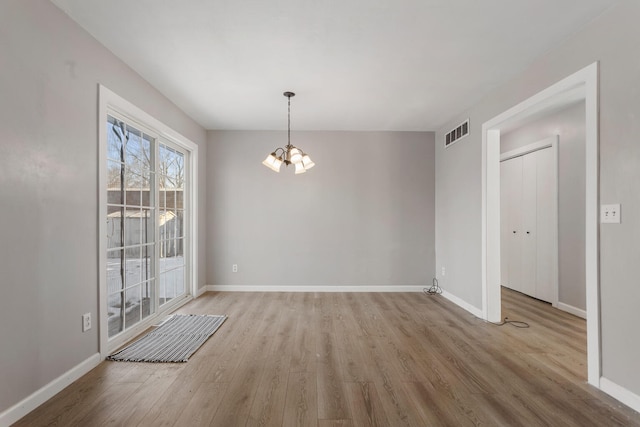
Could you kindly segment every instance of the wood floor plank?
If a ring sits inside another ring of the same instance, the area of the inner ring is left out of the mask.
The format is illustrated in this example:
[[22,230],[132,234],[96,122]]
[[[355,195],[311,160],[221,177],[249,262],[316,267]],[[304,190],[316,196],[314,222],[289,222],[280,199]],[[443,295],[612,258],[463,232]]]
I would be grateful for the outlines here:
[[340,370],[338,352],[335,341],[331,333],[321,333],[318,338],[317,347],[318,355],[317,370],[318,416],[321,419],[350,419],[345,393],[345,384],[340,375]]
[[221,383],[203,382],[193,394],[191,398],[186,405],[182,414],[174,423],[174,427],[188,426],[192,427],[205,426],[209,426],[219,407],[228,386],[226,383]]
[[180,313],[225,314],[230,318],[185,364],[156,364],[104,362],[14,425],[30,427],[80,425],[129,426],[183,425],[240,426],[288,426],[349,427],[358,425],[431,426],[493,425],[498,426],[640,426],[640,414],[586,383],[586,321],[518,293],[503,289],[503,311],[509,319],[529,322],[530,328],[521,330],[510,325],[498,326],[480,320],[439,295],[429,296],[422,293],[278,293],[210,292],[179,309]]
[[210,340],[211,350],[203,352],[213,357],[213,365],[204,381],[211,382],[231,382],[240,362],[256,333],[255,323],[261,318],[261,303],[260,298],[253,298],[238,301],[234,300],[226,301],[231,306],[223,306],[219,309],[232,313],[222,326]]
[[346,382],[363,382],[372,381],[376,378],[371,368],[373,364],[370,354],[363,352],[359,343],[359,337],[353,337],[346,333],[341,333],[337,332],[334,336],[334,342],[338,349],[338,363],[340,371],[340,377]]
[[[151,409],[173,384],[177,379],[177,372],[181,371],[184,365],[172,364],[164,364],[160,365],[152,364],[141,364],[136,364],[139,370],[144,371],[149,370],[153,368],[153,372],[134,394],[119,406],[110,411],[109,416],[101,425],[108,426],[135,426],[142,422],[148,415]],[[120,362],[113,362],[113,364],[124,364]]]
[[116,386],[112,385],[92,405],[87,407],[84,413],[81,412],[64,421],[61,425],[99,425],[107,421],[112,413],[123,403],[130,399],[141,387],[140,383],[127,382]]
[[173,426],[176,420],[179,419],[186,406],[200,386],[207,373],[211,368],[212,359],[208,356],[204,356],[200,359],[200,363],[192,364],[187,364],[173,383],[151,407],[146,417],[142,419],[138,425],[150,424],[156,426]]
[[264,336],[254,336],[244,355],[239,362],[239,366],[231,381],[223,398],[220,406],[211,424],[217,426],[230,426],[245,425],[247,421],[260,379],[261,379],[271,342],[270,337]]
[[286,399],[284,409],[282,426],[287,427],[315,427],[318,423],[317,396],[316,378],[315,373],[305,372],[291,372],[288,377]]
[[347,383],[347,395],[352,415],[351,419],[354,426],[381,427],[390,425],[385,412],[381,401],[378,395],[375,384],[370,382],[360,382],[358,383]]
[[486,408],[490,418],[489,425],[516,427],[540,427],[553,425],[552,417],[545,413],[541,414],[537,413],[526,405],[520,405],[517,397],[504,393],[497,394],[475,394],[471,397],[477,401],[479,405]]
[[432,418],[437,412],[437,417],[427,425],[440,425],[444,419],[448,421],[443,425],[466,426],[492,425],[492,418],[491,409],[478,403],[474,398],[479,393],[471,393],[463,389],[450,389],[443,393],[440,389],[431,388],[428,384],[416,383],[407,383],[409,387],[416,387],[416,390],[422,390],[422,393],[417,393],[411,396],[416,398],[417,403],[420,396],[424,397],[424,391],[428,392],[431,402],[431,407],[423,408]]
[[255,318],[253,325],[254,331],[256,335],[269,336],[278,332],[278,329],[274,327],[276,325],[286,306],[282,301],[282,297],[284,294],[279,292],[274,294],[269,298],[263,300],[259,310],[260,316]]
[[376,386],[389,421],[391,425],[396,426],[419,427],[427,425],[427,420],[421,417],[407,391],[406,384],[386,378],[384,380],[376,381]]
[[369,336],[385,336],[387,331],[378,311],[373,308],[370,301],[365,295],[359,294],[353,295],[355,294],[347,294],[345,298],[355,323],[358,327],[356,331],[358,335]]
[[[290,368],[290,372],[316,372],[316,325],[313,318],[313,313],[309,314],[299,313],[295,318],[295,326],[294,339],[291,357]],[[309,310],[313,310],[313,306],[309,306]]]
[[284,407],[285,403],[291,356],[293,344],[293,336],[282,332],[274,337],[268,357],[265,362],[253,401],[246,426],[269,426],[282,424]]

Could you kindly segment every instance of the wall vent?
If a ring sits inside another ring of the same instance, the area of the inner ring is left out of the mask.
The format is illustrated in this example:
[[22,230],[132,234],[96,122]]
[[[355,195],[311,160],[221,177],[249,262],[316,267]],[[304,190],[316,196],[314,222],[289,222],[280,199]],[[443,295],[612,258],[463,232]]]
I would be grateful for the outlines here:
[[445,135],[445,147],[447,147],[458,141],[469,134],[469,119],[468,119],[462,123],[458,126]]

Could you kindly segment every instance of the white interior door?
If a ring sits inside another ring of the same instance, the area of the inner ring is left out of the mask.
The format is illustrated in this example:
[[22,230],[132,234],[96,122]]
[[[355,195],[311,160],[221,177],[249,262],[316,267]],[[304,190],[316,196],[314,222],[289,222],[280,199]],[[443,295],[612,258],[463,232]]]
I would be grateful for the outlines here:
[[502,285],[542,300],[557,304],[558,271],[557,258],[558,233],[557,228],[557,136],[504,154],[501,164],[501,281]]
[[557,171],[554,152],[551,147],[534,153],[536,157],[537,181],[537,245],[536,288],[535,297],[548,302],[553,302],[558,297],[555,293],[557,277],[557,180]]
[[[506,261],[508,260],[509,242],[509,235],[512,231],[509,226],[509,208],[510,206],[507,202],[506,197],[502,197],[501,200],[500,210],[501,220],[501,261],[501,273],[500,282],[502,286],[510,287],[509,265]],[[507,169],[506,164],[501,165],[500,173],[501,173],[502,192],[506,192],[505,183],[510,182],[510,178]]]
[[522,283],[520,291],[528,295],[536,296],[537,266],[537,173],[536,161],[537,159],[536,153],[532,153],[522,157],[522,199],[520,205],[513,208],[520,209],[522,220],[522,227],[520,232],[522,237],[522,248],[520,265],[522,270],[521,277]]
[[502,195],[501,199],[502,221],[501,227],[502,233],[501,251],[502,253],[502,274],[501,281],[502,285],[518,291],[522,291],[522,270],[520,266],[522,254],[522,228],[521,221],[520,206],[522,202],[522,157],[518,157],[505,161],[501,165],[501,175]]

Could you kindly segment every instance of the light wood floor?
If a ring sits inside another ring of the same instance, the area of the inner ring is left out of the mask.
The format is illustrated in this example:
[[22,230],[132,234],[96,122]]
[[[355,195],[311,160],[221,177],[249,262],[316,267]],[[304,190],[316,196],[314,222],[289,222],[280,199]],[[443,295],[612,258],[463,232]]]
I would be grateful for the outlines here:
[[229,314],[229,319],[186,364],[157,364],[105,362],[18,422],[18,426],[95,426],[108,425],[131,426],[343,426],[464,426],[468,425],[507,426],[640,426],[640,415],[586,384],[585,321],[512,291],[503,290],[503,313],[511,319],[530,322],[530,329],[486,324],[439,296],[409,293],[208,293],[179,310],[183,313]]

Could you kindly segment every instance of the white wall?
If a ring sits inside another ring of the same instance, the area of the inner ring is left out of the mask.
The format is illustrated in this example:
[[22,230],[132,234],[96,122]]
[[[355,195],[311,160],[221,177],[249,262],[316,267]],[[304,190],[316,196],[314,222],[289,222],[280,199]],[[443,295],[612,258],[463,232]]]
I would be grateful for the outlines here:
[[[596,61],[600,62],[600,199],[602,203],[622,203],[622,224],[600,226],[600,272],[602,367],[603,377],[640,396],[640,370],[637,366],[640,355],[640,338],[632,332],[632,325],[640,324],[640,312],[637,308],[640,297],[640,253],[637,249],[640,230],[640,147],[637,140],[640,133],[640,57],[634,53],[640,41],[640,26],[637,21],[640,14],[640,1],[623,0],[587,27],[537,60],[516,79],[490,94],[468,111],[461,114],[436,133],[436,268],[446,264],[448,280],[441,281],[445,289],[477,308],[481,308],[481,128],[483,123],[553,84]],[[468,116],[471,120],[471,136],[445,150],[441,143],[445,132]]]
[[[211,285],[279,286],[368,286],[429,285],[434,274],[434,159],[433,132],[292,132],[292,142],[310,154],[317,166],[304,174],[295,176],[292,167],[282,169],[278,174],[260,164],[267,154],[286,143],[286,132],[272,131],[209,131],[208,210],[208,280]],[[231,264],[238,264],[238,273],[231,273]]]
[[[3,0],[0,4],[0,165],[0,237],[0,282],[0,413],[98,352],[98,286],[97,267],[98,87],[101,83],[193,141],[200,145],[202,177],[206,152],[206,134],[204,130],[80,28],[49,1]],[[81,333],[81,315],[86,312],[94,313],[94,328],[86,333]],[[204,233],[199,243],[202,269],[205,263]],[[204,200],[206,185],[202,178],[200,198]],[[200,211],[203,219],[205,205],[203,201]],[[204,284],[204,269],[199,277]]]
[[583,100],[577,104],[534,121],[501,135],[501,152],[509,151],[554,135],[559,135],[558,166],[558,214],[559,302],[586,312],[585,251],[585,105]]

